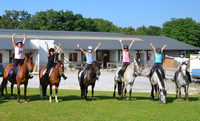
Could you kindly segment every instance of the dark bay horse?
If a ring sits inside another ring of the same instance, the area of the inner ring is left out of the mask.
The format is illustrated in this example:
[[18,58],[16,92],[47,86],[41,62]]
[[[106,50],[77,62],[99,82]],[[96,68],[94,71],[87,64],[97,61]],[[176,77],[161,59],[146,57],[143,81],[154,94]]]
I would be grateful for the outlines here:
[[180,67],[178,71],[176,72],[174,77],[174,81],[176,85],[176,98],[178,98],[178,92],[179,94],[179,101],[181,101],[181,87],[184,87],[186,101],[189,102],[188,97],[189,83],[190,83],[189,78],[190,78],[187,74],[187,64],[185,63],[183,63]]
[[55,86],[55,101],[58,103],[57,95],[58,91],[59,84],[61,79],[61,75],[64,73],[63,70],[63,64],[60,64],[62,63],[58,60],[56,60],[56,64],[55,67],[52,68],[49,74],[50,74],[49,77],[49,79],[45,80],[43,80],[44,72],[46,69],[46,67],[43,67],[39,72],[40,85],[40,89],[41,99],[43,99],[45,95],[46,98],[46,94],[47,86],[50,85],[50,93],[49,102],[52,103],[52,86],[56,85]]
[[94,62],[91,67],[89,67],[83,80],[82,81],[80,77],[81,73],[79,73],[83,71],[81,70],[79,70],[78,75],[79,84],[81,89],[81,97],[84,97],[87,102],[87,100],[88,86],[91,85],[92,87],[92,100],[94,100],[94,88],[96,80],[98,80],[98,79],[100,75],[100,67],[98,62]]
[[26,95],[28,82],[29,76],[29,72],[32,72],[32,57],[31,55],[28,59],[25,55],[25,58],[23,64],[19,66],[19,69],[15,79],[13,79],[10,75],[9,77],[9,73],[11,69],[13,66],[13,64],[7,64],[9,65],[5,66],[3,76],[3,80],[1,86],[2,86],[1,90],[2,96],[2,98],[4,98],[4,94],[3,92],[4,88],[6,88],[8,80],[11,84],[11,98],[14,98],[13,94],[13,90],[14,84],[17,84],[18,94],[18,103],[20,103],[20,85],[23,84],[24,84],[24,98],[25,102],[27,102],[27,98]]
[[162,103],[165,104],[166,102],[166,95],[167,93],[165,89],[164,76],[162,73],[162,72],[159,68],[158,66],[154,71],[152,77],[150,77],[150,81],[152,89],[151,92],[151,100],[154,100],[154,89],[156,93],[158,93],[159,98]]

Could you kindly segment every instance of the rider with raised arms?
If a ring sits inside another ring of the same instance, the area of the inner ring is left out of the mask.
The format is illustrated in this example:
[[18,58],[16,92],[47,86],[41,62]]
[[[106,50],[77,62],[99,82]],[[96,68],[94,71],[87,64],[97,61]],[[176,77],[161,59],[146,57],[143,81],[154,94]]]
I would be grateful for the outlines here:
[[122,70],[124,67],[125,65],[127,67],[130,63],[129,50],[130,50],[132,46],[135,41],[136,40],[132,40],[131,44],[129,46],[127,45],[123,45],[122,40],[119,40],[120,42],[123,54],[123,57],[121,69],[118,73],[119,76],[123,76],[123,74],[125,70],[126,69]]
[[153,73],[157,67],[158,68],[160,69],[162,73],[164,78],[165,78],[164,69],[163,71],[162,62],[162,55],[163,51],[167,45],[166,43],[162,48],[163,49],[157,48],[156,50],[154,46],[151,42],[150,45],[152,48],[153,48],[155,56],[155,63],[151,70],[150,69],[150,74],[148,75],[149,79],[153,74]]
[[[15,38],[16,34],[15,32],[12,36],[12,43],[15,51],[13,65],[13,73],[12,77],[15,77],[16,71],[18,69],[16,69],[19,64],[21,64],[19,65],[23,64],[24,60],[23,50],[25,50],[23,48],[25,44],[26,40],[26,36],[24,32],[24,37],[23,41],[17,41],[15,44]],[[29,78],[31,78],[33,77],[29,75]]]
[[78,43],[77,46],[86,56],[86,63],[84,67],[83,71],[81,75],[81,80],[83,78],[85,74],[87,69],[92,66],[93,62],[93,55],[96,51],[101,45],[101,42],[99,42],[97,46],[93,51],[92,48],[93,50],[92,46],[88,46],[88,50],[86,51],[81,48],[80,49],[80,45]]
[[[48,61],[47,65],[47,69],[44,75],[44,80],[47,80],[49,76],[48,77],[51,68],[55,66],[55,53],[57,53],[61,46],[60,42],[59,45],[57,49],[55,50],[54,48],[50,48],[49,50],[48,43],[49,42],[45,42],[45,43],[47,47]],[[64,72],[61,76],[64,78],[65,81],[67,78],[64,74]]]

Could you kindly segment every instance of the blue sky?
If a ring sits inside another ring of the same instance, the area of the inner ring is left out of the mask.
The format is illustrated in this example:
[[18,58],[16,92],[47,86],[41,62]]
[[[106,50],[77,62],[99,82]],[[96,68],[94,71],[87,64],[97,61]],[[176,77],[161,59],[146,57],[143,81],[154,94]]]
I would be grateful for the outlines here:
[[170,18],[183,18],[190,17],[200,23],[200,0],[69,0],[13,0],[1,0],[0,5],[0,15],[2,15],[5,10],[26,10],[32,14],[39,11],[44,11],[48,9],[61,10],[70,10],[76,13],[81,13],[84,17],[97,18],[102,18],[113,22],[116,26],[126,27],[131,26],[135,28],[143,25],[147,26],[151,25],[163,27],[162,26],[163,23],[170,20]]

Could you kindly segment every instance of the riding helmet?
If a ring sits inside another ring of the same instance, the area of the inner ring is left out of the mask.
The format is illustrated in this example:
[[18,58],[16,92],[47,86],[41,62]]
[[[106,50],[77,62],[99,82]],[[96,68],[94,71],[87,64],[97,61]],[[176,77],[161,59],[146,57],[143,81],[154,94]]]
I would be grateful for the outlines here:
[[19,43],[23,44],[22,41],[17,41],[16,44],[17,46]]
[[50,52],[55,52],[54,48],[50,48],[49,51]]
[[88,50],[92,50],[94,48],[92,46],[88,46]]
[[124,45],[124,49],[128,49],[128,46],[126,45]]
[[156,51],[157,53],[161,53],[161,49],[159,47]]

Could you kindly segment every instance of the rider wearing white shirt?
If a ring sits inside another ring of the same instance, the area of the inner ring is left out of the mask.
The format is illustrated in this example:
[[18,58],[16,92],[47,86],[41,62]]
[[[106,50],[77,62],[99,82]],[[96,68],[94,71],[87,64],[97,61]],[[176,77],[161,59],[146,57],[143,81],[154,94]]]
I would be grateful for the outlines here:
[[[175,59],[173,60],[177,61],[178,65],[178,70],[180,68],[181,64],[186,63],[186,65],[188,61],[194,59],[198,59],[198,57],[194,58],[185,58],[184,55],[185,57],[184,53],[181,52],[180,55],[180,57],[174,57],[166,55],[165,57],[167,57],[171,59]],[[191,77],[189,72],[187,70],[186,72],[189,78],[190,83],[191,81]],[[175,75],[174,79],[177,79],[175,77],[177,76],[178,72],[176,72]]]

